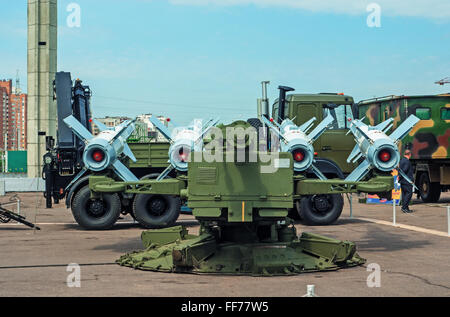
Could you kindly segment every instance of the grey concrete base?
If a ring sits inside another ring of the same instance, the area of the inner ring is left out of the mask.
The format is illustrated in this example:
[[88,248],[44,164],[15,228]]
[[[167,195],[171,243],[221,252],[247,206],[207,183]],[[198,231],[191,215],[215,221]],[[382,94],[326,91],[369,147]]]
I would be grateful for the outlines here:
[[0,195],[4,195],[9,192],[41,192],[45,191],[45,181],[40,178],[27,178],[0,178]]

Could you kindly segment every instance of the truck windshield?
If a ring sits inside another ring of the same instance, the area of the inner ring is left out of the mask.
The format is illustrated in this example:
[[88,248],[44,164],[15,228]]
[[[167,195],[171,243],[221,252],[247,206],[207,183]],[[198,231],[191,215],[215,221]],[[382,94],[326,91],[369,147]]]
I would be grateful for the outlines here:
[[[354,119],[352,111],[352,106],[350,105],[341,105],[336,108],[330,110],[331,113],[335,119],[335,120],[330,128],[333,129],[348,129],[350,126],[351,122]],[[324,116],[326,115],[325,111],[327,110],[325,108],[324,110]],[[348,120],[351,119],[350,121]]]

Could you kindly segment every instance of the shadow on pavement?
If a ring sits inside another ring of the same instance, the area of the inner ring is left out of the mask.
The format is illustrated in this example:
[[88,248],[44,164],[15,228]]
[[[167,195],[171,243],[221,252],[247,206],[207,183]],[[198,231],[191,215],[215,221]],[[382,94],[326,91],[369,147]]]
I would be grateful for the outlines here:
[[138,250],[140,250],[144,249],[143,245],[142,244],[140,236],[139,235],[135,237],[137,238],[132,238],[124,239],[120,241],[113,244],[101,245],[94,248],[92,249],[95,250],[105,250],[112,251],[124,254],[127,253]]
[[415,240],[410,236],[393,232],[385,230],[380,226],[374,225],[367,226],[367,231],[366,235],[357,242],[357,246],[358,250],[371,251],[375,252],[380,251],[384,252],[387,251],[394,251],[418,248],[422,248],[431,244],[428,240]]

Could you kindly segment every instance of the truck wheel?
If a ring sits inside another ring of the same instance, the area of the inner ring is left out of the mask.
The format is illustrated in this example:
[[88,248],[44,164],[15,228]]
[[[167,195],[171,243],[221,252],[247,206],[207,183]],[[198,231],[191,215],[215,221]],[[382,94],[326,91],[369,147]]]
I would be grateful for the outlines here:
[[144,227],[148,229],[153,229],[169,227],[175,223],[180,213],[181,201],[179,197],[163,195],[137,194],[133,204],[133,212],[138,222]]
[[431,182],[427,173],[422,173],[420,176],[419,181],[419,185],[420,195],[423,202],[429,203],[433,203],[438,202],[440,197],[441,191],[440,183],[435,182]]
[[300,199],[299,206],[299,210],[298,208],[300,218],[308,225],[328,225],[333,223],[338,219],[342,212],[344,202],[341,194],[333,194],[331,195],[319,195],[305,196]]
[[[293,209],[289,209],[288,212],[288,217],[293,220],[301,220],[300,216],[299,215],[298,209],[295,206]],[[296,205],[300,204],[299,203],[299,201],[295,202],[297,203]]]
[[103,230],[110,229],[115,223],[120,216],[121,208],[121,202],[118,194],[102,194],[103,199],[91,199],[89,186],[85,186],[76,193],[72,203],[72,212],[75,219],[80,226],[89,230]]

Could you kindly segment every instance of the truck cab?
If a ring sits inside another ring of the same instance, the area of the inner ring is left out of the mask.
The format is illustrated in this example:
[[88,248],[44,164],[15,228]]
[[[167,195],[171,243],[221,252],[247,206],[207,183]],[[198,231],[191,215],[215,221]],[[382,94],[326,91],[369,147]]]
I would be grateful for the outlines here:
[[321,93],[317,94],[290,94],[286,98],[284,114],[283,118],[279,118],[279,104],[277,99],[272,107],[272,118],[278,122],[288,118],[292,120],[297,125],[301,125],[313,117],[317,118],[313,128],[323,120],[328,109],[335,119],[333,126],[326,130],[318,140],[314,144],[316,157],[320,169],[328,178],[343,178],[358,166],[355,163],[351,164],[347,163],[347,156],[355,145],[355,142],[352,134],[347,134],[351,122],[348,118],[353,119],[353,113],[354,101],[353,97],[347,95],[335,93]]

